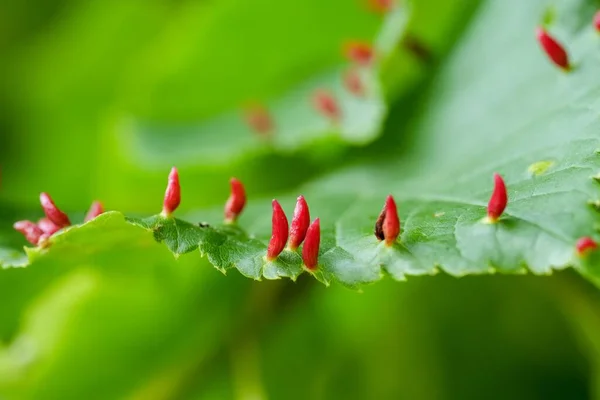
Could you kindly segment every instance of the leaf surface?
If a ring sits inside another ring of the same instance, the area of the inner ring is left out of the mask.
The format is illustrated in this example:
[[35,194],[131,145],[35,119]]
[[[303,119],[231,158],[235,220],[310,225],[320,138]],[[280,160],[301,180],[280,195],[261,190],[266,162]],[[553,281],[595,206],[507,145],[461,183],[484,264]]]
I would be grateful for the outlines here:
[[[456,276],[494,272],[547,274],[551,271],[580,263],[574,252],[574,243],[582,236],[595,236],[600,220],[595,202],[600,198],[598,182],[594,178],[600,168],[599,139],[597,131],[600,85],[595,72],[599,62],[597,51],[598,37],[593,34],[591,25],[574,24],[572,15],[583,21],[591,11],[587,8],[570,6],[558,10],[553,29],[567,45],[576,66],[571,73],[563,73],[550,63],[535,42],[532,31],[546,7],[540,1],[523,6],[518,18],[511,18],[511,9],[490,1],[479,9],[474,21],[419,103],[418,112],[406,126],[390,126],[382,141],[408,127],[413,138],[396,161],[389,155],[400,150],[393,147],[381,150],[383,161],[373,161],[342,169],[298,189],[294,194],[279,198],[290,216],[296,194],[304,194],[311,208],[311,216],[320,216],[323,228],[318,270],[314,276],[325,284],[335,280],[352,287],[379,280],[386,272],[399,281],[407,275],[433,274],[441,270]],[[270,234],[268,200],[253,200],[238,227],[219,225],[218,210],[206,210],[197,214],[212,223],[208,228],[176,219],[129,219],[132,223],[151,231],[177,255],[198,249],[214,265],[223,272],[235,266],[243,275],[256,279],[287,277],[295,279],[303,270],[299,253],[286,251],[273,263],[263,259]],[[387,193],[393,193],[399,206],[402,227],[401,240],[389,249],[373,236],[373,226]],[[482,221],[492,188],[493,172],[502,173],[508,186],[509,205],[499,224],[487,224]],[[592,268],[583,263],[584,272]]]

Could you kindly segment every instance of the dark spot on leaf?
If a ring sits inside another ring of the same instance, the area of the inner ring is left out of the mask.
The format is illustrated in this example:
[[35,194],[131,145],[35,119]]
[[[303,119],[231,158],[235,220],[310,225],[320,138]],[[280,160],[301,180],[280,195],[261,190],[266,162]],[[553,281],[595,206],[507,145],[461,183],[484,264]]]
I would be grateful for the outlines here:
[[427,64],[431,63],[433,59],[432,54],[429,48],[419,39],[413,35],[409,33],[407,33],[402,40],[401,46],[412,54],[422,62]]
[[385,219],[386,213],[386,211],[384,207],[376,222],[374,232],[377,239],[381,241],[385,239],[383,231],[383,224]]

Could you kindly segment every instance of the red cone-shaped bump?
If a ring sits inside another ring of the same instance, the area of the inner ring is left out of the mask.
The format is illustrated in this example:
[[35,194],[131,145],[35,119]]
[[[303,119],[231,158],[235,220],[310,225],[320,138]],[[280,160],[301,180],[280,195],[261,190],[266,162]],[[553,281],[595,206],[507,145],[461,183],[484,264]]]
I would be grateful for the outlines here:
[[268,246],[266,258],[270,261],[275,260],[285,247],[288,237],[288,231],[289,227],[287,218],[282,208],[277,200],[273,200],[272,203],[273,212],[272,217],[272,235]]
[[316,269],[318,265],[318,256],[320,244],[320,221],[317,217],[309,227],[306,236],[303,246],[302,251],[302,257],[304,265],[310,270],[312,271]]

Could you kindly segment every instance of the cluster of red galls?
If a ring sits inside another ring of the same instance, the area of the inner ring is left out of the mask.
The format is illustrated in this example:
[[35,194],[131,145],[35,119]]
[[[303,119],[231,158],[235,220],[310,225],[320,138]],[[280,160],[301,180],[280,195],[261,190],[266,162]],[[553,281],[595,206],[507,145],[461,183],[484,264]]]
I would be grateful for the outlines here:
[[[542,48],[550,60],[556,65],[565,71],[568,71],[572,68],[569,60],[568,54],[563,45],[554,38],[542,27],[538,27],[536,30],[536,36]],[[593,24],[596,31],[600,33],[600,11],[598,11],[593,18]]]
[[[363,97],[366,92],[366,88],[361,77],[361,69],[363,69],[371,67],[376,54],[370,43],[364,41],[354,40],[343,44],[342,49],[343,54],[352,64],[342,75],[343,84],[347,91],[358,97]],[[254,104],[244,109],[244,119],[251,129],[262,136],[268,136],[273,133],[274,127],[273,119],[265,106],[261,104]],[[312,106],[321,114],[335,124],[339,123],[342,115],[341,110],[336,99],[330,91],[323,88],[319,88],[313,92],[311,99]],[[373,11],[380,14],[384,14],[392,10],[396,5],[395,0],[367,0],[369,8]]]
[[[272,234],[267,250],[266,259],[273,262],[288,244],[288,250],[295,251],[304,242],[302,257],[305,266],[310,270],[316,269],[318,264],[318,252],[320,244],[320,222],[318,218],[311,223],[308,206],[303,196],[299,196],[290,228],[285,214],[278,201],[273,199]],[[28,220],[15,222],[14,228],[23,234],[31,244],[43,246],[51,235],[71,224],[68,216],[58,208],[47,193],[42,193],[39,198],[46,217],[41,219],[36,223]],[[395,243],[400,232],[400,223],[394,198],[390,195],[386,199],[384,207],[375,224],[375,236],[389,247]],[[551,61],[565,71],[569,71],[571,67],[566,49],[542,27],[537,27],[536,34],[538,41]],[[501,176],[495,173],[494,180],[494,189],[488,205],[488,222],[496,223],[505,209],[508,199],[505,184]],[[245,189],[239,180],[231,178],[231,194],[225,205],[225,222],[234,222],[246,204]],[[337,102],[328,90],[319,89],[314,93],[312,101],[315,109],[334,122],[340,121],[341,113]],[[359,67],[370,66],[374,57],[373,48],[366,42],[350,42],[344,46],[344,54]],[[168,217],[178,206],[181,199],[178,171],[173,167],[169,176],[162,214]],[[246,115],[248,124],[259,133],[270,133],[273,128],[273,123],[266,109],[260,105],[248,110]],[[344,84],[351,93],[361,97],[364,93],[364,88],[357,69],[353,67],[344,74]],[[580,255],[597,248],[597,244],[591,237],[582,237],[576,244],[576,252]],[[91,220],[103,212],[102,204],[95,200],[86,216],[84,222]],[[389,0],[371,0],[370,4],[378,11],[385,12],[391,8],[393,3]],[[594,28],[600,33],[600,11],[594,15]]]
[[[345,88],[353,95],[360,97],[365,95],[366,89],[361,77],[361,68],[370,68],[375,58],[375,52],[373,48],[368,42],[360,41],[349,41],[343,45],[343,54],[352,64],[350,68],[345,71],[342,77]],[[548,33],[545,28],[540,26],[536,30],[536,35],[539,43],[550,60],[556,65],[565,71],[572,70],[568,55],[563,45]],[[318,88],[312,94],[311,102],[315,110],[335,124],[341,120],[342,113],[337,100],[328,89]],[[244,109],[244,116],[247,124],[257,133],[263,136],[268,136],[273,133],[274,129],[273,119],[266,107],[261,104],[254,104]],[[370,5],[382,12],[388,11],[393,7],[393,2],[386,0],[373,0]],[[594,25],[596,30],[600,32],[600,10],[594,17]]]
[[[345,71],[342,77],[345,88],[352,94],[358,97],[363,97],[367,91],[361,77],[361,68],[368,68],[373,62],[375,53],[372,47],[369,43],[361,41],[351,41],[343,45],[343,53],[353,64],[349,69]],[[314,91],[311,98],[311,103],[315,110],[336,125],[341,120],[342,114],[338,102],[331,92],[327,89],[319,88]],[[244,119],[251,129],[262,136],[268,136],[272,134],[274,130],[274,124],[273,119],[265,106],[261,104],[255,104],[248,107],[244,110]]]
[[[318,267],[318,257],[321,233],[319,217],[311,222],[308,204],[303,196],[298,196],[290,227],[285,213],[277,200],[272,200],[272,232],[265,257],[266,261],[274,261],[286,248],[290,251],[295,251],[303,244],[301,255],[304,265],[308,270],[313,271]],[[42,193],[40,197],[41,204],[46,216],[35,223],[31,221],[20,221],[14,224],[14,228],[23,234],[31,244],[44,246],[51,235],[62,229],[71,225],[69,217],[57,207],[48,194]],[[375,223],[374,235],[389,248],[395,244],[400,233],[400,221],[394,197],[389,195],[380,214]],[[487,207],[486,223],[497,223],[502,215],[508,203],[507,189],[503,179],[499,174],[494,174],[494,188]],[[225,204],[224,215],[226,223],[234,223],[242,212],[246,204],[246,195],[244,185],[233,177],[230,181],[231,193]],[[181,191],[178,172],[174,166],[169,175],[161,215],[168,217],[177,209],[181,201]],[[575,245],[577,255],[582,256],[589,251],[597,248],[597,244],[591,237],[582,237]],[[83,221],[86,222],[103,213],[101,202],[95,201]]]
[[[318,218],[311,223],[308,205],[303,196],[299,196],[297,202],[290,228],[286,214],[277,200],[272,200],[272,234],[265,257],[267,261],[274,261],[287,246],[290,251],[296,251],[304,241],[302,256],[304,265],[310,270],[316,269],[318,261],[318,253],[320,245],[320,223]],[[246,204],[246,195],[244,186],[237,178],[230,178],[231,193],[225,204],[224,215],[226,223],[234,223],[243,210]],[[162,215],[166,217],[170,216],[180,204],[181,194],[178,172],[175,166],[170,172],[163,205]]]
[[[318,268],[318,256],[320,244],[320,221],[317,217],[311,224],[308,204],[303,196],[298,196],[292,220],[291,228],[285,213],[277,200],[272,200],[272,232],[265,257],[266,261],[274,261],[283,252],[287,245],[288,250],[296,251],[304,241],[302,251],[302,258],[304,265],[308,270],[313,271]],[[400,221],[394,197],[389,195],[380,214],[375,223],[374,233],[376,238],[390,248],[395,244],[400,233]],[[506,186],[502,177],[497,172],[494,176],[494,187],[487,208],[487,217],[484,222],[493,224],[498,222],[508,204],[508,198]],[[244,209],[246,202],[246,196],[243,184],[233,177],[230,181],[231,187],[231,193],[225,205],[224,213],[226,223],[233,223]],[[177,208],[180,202],[180,188],[177,170],[173,168],[170,173],[163,206],[163,215],[168,216]],[[597,244],[591,237],[583,237],[577,241],[575,248],[578,255],[582,256],[592,250],[597,248]]]
[[[14,229],[21,233],[25,236],[26,240],[35,245],[43,246],[47,243],[47,239],[56,232],[71,225],[69,217],[57,207],[51,197],[46,193],[40,193],[40,203],[45,214],[44,218],[40,219],[37,223],[27,220],[18,221],[13,225]],[[84,222],[90,221],[99,215],[103,213],[103,205],[98,201],[94,201],[84,219]]]

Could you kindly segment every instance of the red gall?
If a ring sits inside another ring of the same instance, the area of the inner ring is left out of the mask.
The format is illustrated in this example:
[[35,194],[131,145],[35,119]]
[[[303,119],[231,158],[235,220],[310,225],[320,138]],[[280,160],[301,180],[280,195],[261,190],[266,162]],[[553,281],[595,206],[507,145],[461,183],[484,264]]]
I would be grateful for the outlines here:
[[599,11],[595,14],[593,22],[595,29],[598,32],[600,32],[600,11]]
[[598,245],[597,244],[592,238],[588,237],[581,237],[577,242],[575,248],[576,246],[576,252],[578,256],[583,256],[588,253],[588,252],[596,249]]
[[181,199],[181,192],[178,172],[176,168],[177,167],[173,167],[170,172],[168,179],[168,183],[164,198],[162,214],[164,216],[169,216],[176,210],[180,203]]
[[37,224],[40,229],[46,234],[51,235],[55,233],[62,228],[55,224],[47,218],[43,218],[39,220]]
[[489,222],[496,223],[501,216],[505,209],[507,205],[508,199],[506,187],[503,179],[498,173],[494,173],[494,188],[490,199],[488,203],[487,212]]
[[288,237],[288,231],[289,227],[287,218],[282,208],[277,200],[272,200],[272,207],[273,211],[272,218],[272,235],[268,246],[266,258],[269,262],[275,260],[285,247]]
[[31,221],[25,221],[19,221],[13,224],[13,228],[24,235],[27,241],[36,246],[40,241],[40,239],[44,233],[38,225]]
[[274,128],[273,121],[268,111],[264,106],[260,105],[253,105],[248,107],[244,111],[244,118],[249,127],[255,132],[263,136],[269,136],[272,132]]
[[44,212],[47,218],[53,223],[61,228],[71,225],[70,221],[68,216],[57,207],[51,197],[46,193],[40,193],[40,202]]
[[343,52],[346,58],[351,61],[362,66],[368,66],[372,61],[374,57],[374,52],[372,47],[370,43],[359,41],[351,41],[344,44],[343,48]]
[[103,213],[104,211],[102,203],[99,201],[94,201],[91,205],[89,210],[84,219],[84,222],[87,222],[95,218]]
[[246,196],[244,187],[241,181],[235,178],[230,179],[231,192],[230,196],[226,202],[224,210],[225,220],[228,224],[234,222],[244,209],[246,202]]
[[570,68],[570,65],[567,53],[562,44],[557,41],[551,36],[549,35],[545,29],[541,27],[536,27],[536,35],[539,43],[546,54],[551,61],[556,65],[567,72]]
[[385,241],[386,246],[392,246],[396,241],[400,232],[400,222],[395,201],[393,196],[389,195],[386,199],[385,205],[376,222],[375,227],[375,236],[381,241]]
[[344,86],[348,91],[356,96],[361,97],[365,95],[365,89],[362,80],[358,71],[354,68],[344,71],[343,78],[343,82]]
[[307,231],[306,236],[302,250],[302,256],[303,262],[307,269],[313,271],[317,268],[318,264],[318,255],[320,244],[320,222],[319,218],[316,218],[309,227]]
[[289,239],[289,243],[288,245],[290,250],[295,251],[301,244],[305,238],[310,222],[310,215],[307,203],[303,196],[298,196],[290,229]]
[[335,122],[339,121],[341,117],[341,112],[337,102],[333,96],[329,91],[323,89],[319,89],[314,92],[312,98],[312,102],[315,109],[320,113],[329,119]]

